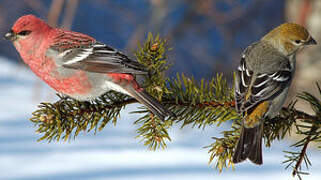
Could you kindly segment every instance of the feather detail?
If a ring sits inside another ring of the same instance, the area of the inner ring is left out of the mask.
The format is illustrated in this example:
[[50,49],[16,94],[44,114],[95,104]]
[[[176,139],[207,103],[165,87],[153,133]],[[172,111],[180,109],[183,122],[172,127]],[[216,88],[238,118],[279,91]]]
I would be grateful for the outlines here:
[[147,69],[141,64],[136,61],[129,58],[121,52],[105,44],[98,42],[89,36],[79,33],[68,31],[64,31],[56,28],[56,35],[50,47],[50,49],[58,53],[58,57],[62,59],[62,65],[67,68],[74,69],[78,69],[90,72],[101,73],[120,73],[143,74],[148,74]]
[[240,135],[240,138],[234,152],[233,161],[234,163],[238,163],[248,159],[257,164],[262,164],[262,144],[263,126],[264,118],[269,115],[271,109],[274,110],[274,105],[272,109],[272,101],[283,92],[292,80],[293,73],[293,69],[288,58],[284,56],[266,44],[255,43],[247,48],[243,54],[235,78],[235,92],[236,110],[243,116],[242,127],[242,131]]

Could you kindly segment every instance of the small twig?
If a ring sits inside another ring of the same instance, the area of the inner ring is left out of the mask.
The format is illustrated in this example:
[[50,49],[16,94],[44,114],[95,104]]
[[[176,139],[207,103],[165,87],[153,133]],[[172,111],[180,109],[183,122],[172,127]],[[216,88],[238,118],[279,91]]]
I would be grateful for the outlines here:
[[213,108],[220,107],[227,107],[234,108],[235,106],[235,102],[233,101],[224,102],[222,103],[223,102],[218,102],[214,101],[208,102],[198,103],[194,105],[189,104],[191,103],[186,103],[180,102],[176,103],[171,101],[164,101],[163,104],[168,105],[180,106],[193,107],[203,108],[208,107],[215,107]]
[[306,141],[302,149],[298,160],[293,170],[292,175],[295,176],[297,174],[298,170],[301,165],[303,160],[306,153],[307,148],[309,143],[311,139],[311,135],[309,135],[306,139]]
[[[235,106],[235,102],[233,101],[223,102],[210,101],[212,102],[206,102],[195,104],[194,107],[203,108],[207,107],[211,107],[215,108],[217,107],[234,108]],[[297,110],[293,110],[293,112],[295,115],[295,119],[312,120],[318,120],[318,117],[310,115],[304,112]],[[121,107],[130,104],[137,103],[139,102],[135,99],[128,99],[128,100],[110,105],[106,105],[101,108],[106,109],[108,109],[116,107]],[[186,103],[180,102],[178,104],[174,102],[166,101],[163,102],[164,105],[183,106],[187,106],[191,107],[192,106],[190,103]],[[81,113],[87,113],[99,111],[102,109],[87,109],[85,110],[81,110]],[[283,107],[282,109],[283,111],[287,111],[289,110],[285,107]]]
[[[313,116],[304,112],[294,109],[293,108],[293,112],[295,115],[295,119],[310,120],[316,120],[316,121],[320,120],[317,116]],[[283,106],[282,111],[288,111],[288,108],[284,107]]]

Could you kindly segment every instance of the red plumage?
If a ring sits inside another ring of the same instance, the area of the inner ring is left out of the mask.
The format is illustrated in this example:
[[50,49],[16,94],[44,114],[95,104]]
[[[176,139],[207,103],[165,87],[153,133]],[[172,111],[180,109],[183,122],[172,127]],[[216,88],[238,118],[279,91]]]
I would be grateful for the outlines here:
[[118,91],[133,97],[146,106],[155,114],[162,119],[168,116],[174,116],[174,114],[168,110],[154,98],[144,91],[135,80],[134,74],[147,74],[145,67],[136,61],[129,58],[121,52],[109,46],[99,42],[89,36],[84,34],[51,27],[40,19],[32,15],[27,15],[19,18],[14,24],[10,33],[6,34],[6,37],[12,40],[21,57],[34,73],[54,89],[59,92],[81,101],[91,100],[110,90]]

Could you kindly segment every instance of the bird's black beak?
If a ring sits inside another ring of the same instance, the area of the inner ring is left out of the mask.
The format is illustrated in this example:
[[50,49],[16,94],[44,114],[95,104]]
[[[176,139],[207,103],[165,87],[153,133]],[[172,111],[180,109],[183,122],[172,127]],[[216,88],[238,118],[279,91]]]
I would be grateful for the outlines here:
[[14,41],[16,39],[16,35],[11,29],[11,31],[7,33],[4,35],[4,39],[7,40]]
[[311,36],[308,41],[307,40],[306,45],[316,45],[317,43]]

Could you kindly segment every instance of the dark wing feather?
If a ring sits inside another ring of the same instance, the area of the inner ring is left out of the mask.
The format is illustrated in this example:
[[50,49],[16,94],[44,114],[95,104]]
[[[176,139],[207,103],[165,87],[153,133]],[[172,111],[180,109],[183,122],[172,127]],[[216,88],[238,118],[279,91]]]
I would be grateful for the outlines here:
[[245,101],[245,97],[247,93],[251,83],[253,72],[247,68],[245,60],[245,55],[243,55],[239,66],[238,69],[237,73],[235,77],[235,93],[236,109],[240,114],[242,111],[241,107],[242,107]]
[[285,70],[280,70],[274,73],[266,74],[258,74],[255,79],[253,84],[251,87],[251,94],[247,99],[242,105],[242,111],[247,111],[248,114],[250,114],[260,102],[271,99],[273,99],[281,93],[291,80],[292,76],[292,72],[288,69],[283,69]]
[[127,56],[113,48],[104,44],[96,42],[88,46],[74,49],[69,52],[63,57],[65,62],[63,65],[64,67],[76,69],[80,69],[91,72],[102,73],[122,73],[143,74],[147,74],[147,71],[144,66],[136,61],[129,59]]

